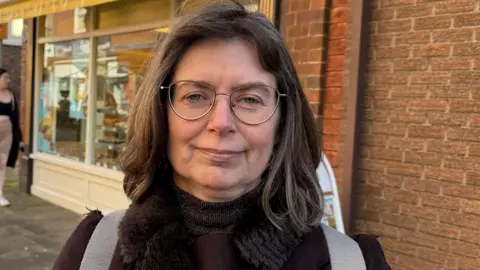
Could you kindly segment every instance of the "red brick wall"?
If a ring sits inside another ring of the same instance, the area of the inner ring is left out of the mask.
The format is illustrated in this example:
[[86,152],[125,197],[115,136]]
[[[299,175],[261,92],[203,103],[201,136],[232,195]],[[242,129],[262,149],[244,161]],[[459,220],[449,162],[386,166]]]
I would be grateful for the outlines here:
[[[344,117],[343,94],[343,76],[346,41],[346,35],[348,11],[348,0],[334,0],[330,9],[330,19],[328,37],[328,59],[322,59],[324,47],[324,34],[325,14],[325,0],[288,0],[282,2],[282,31],[286,42],[295,64],[306,95],[310,101],[311,107],[317,117],[323,116],[323,123],[322,127],[323,133],[323,148],[331,163],[334,168],[338,179],[341,179],[339,152],[341,145],[341,121]],[[321,100],[320,78],[323,60],[326,60],[326,86],[324,95],[325,100]],[[321,102],[323,105],[323,112],[319,111]]]
[[472,0],[441,1],[421,0],[375,0],[370,24],[371,34],[370,60],[362,127],[361,187],[358,191],[360,195],[358,229],[382,235],[381,240],[389,261],[395,269],[480,269],[480,56],[480,14],[478,1]]

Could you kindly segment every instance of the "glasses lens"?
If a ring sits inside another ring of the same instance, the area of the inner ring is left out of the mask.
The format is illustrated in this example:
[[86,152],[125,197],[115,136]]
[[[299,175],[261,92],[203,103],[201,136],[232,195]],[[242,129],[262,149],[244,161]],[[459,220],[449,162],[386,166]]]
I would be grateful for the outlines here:
[[264,86],[256,86],[248,88],[235,90],[231,95],[231,102],[233,111],[240,120],[248,124],[259,124],[265,122],[271,117],[272,117],[276,110],[279,96],[276,90],[272,88]]
[[207,113],[210,109],[213,104],[215,97],[215,91],[207,86],[200,83],[192,82],[180,82],[171,86],[169,91],[169,97],[171,105],[174,111],[181,117],[187,119],[196,119],[201,117]]

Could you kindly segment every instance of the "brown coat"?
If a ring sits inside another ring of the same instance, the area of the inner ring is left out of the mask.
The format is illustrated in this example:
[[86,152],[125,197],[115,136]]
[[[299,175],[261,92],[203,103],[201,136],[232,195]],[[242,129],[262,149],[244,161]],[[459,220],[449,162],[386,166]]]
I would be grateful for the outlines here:
[[[119,227],[119,240],[109,270],[130,269],[172,270],[177,269],[186,270],[190,269],[209,270],[254,270],[258,269],[279,270],[330,270],[330,259],[325,237],[321,227],[316,228],[306,235],[298,236],[289,230],[279,231],[266,220],[261,211],[253,210],[248,213],[232,234],[210,234],[190,241],[173,197],[173,192],[157,190],[150,193],[142,203],[132,205],[127,211]],[[93,211],[83,220],[68,240],[54,265],[54,270],[72,270],[79,269],[88,241],[95,227],[103,216],[99,211]],[[352,238],[359,243],[365,259],[368,270],[385,270],[390,269],[385,259],[382,248],[374,236],[368,235],[358,235]]]

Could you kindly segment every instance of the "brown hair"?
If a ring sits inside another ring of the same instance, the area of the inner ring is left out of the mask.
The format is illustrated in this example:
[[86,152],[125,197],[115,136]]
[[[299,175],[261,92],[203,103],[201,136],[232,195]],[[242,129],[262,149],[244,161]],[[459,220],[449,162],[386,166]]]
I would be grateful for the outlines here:
[[307,100],[304,94],[293,64],[281,36],[272,23],[260,12],[248,12],[241,4],[234,2],[210,4],[193,14],[185,15],[175,24],[170,33],[159,46],[151,60],[150,70],[141,86],[133,106],[129,120],[127,146],[122,155],[121,166],[125,174],[124,189],[128,197],[134,202],[140,200],[154,181],[163,181],[163,179],[154,179],[154,173],[160,167],[170,166],[167,157],[167,147],[169,138],[167,113],[168,105],[166,91],[160,90],[160,86],[168,86],[171,81],[178,61],[194,42],[206,39],[224,39],[241,38],[251,43],[256,47],[262,67],[275,76],[279,91],[287,95],[280,105],[281,114],[273,154],[264,175],[264,187],[262,203],[265,214],[274,225],[281,229],[290,224],[298,233],[308,231],[313,227],[319,225],[323,212],[323,199],[316,171],[321,155],[315,121]]

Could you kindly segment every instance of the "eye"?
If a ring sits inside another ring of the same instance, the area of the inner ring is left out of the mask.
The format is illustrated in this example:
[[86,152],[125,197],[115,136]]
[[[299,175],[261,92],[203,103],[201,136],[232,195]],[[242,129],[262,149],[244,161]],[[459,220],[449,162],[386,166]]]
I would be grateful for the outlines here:
[[253,97],[243,97],[245,98],[241,98],[243,99],[241,100],[247,104],[256,104],[260,102],[260,101]]

